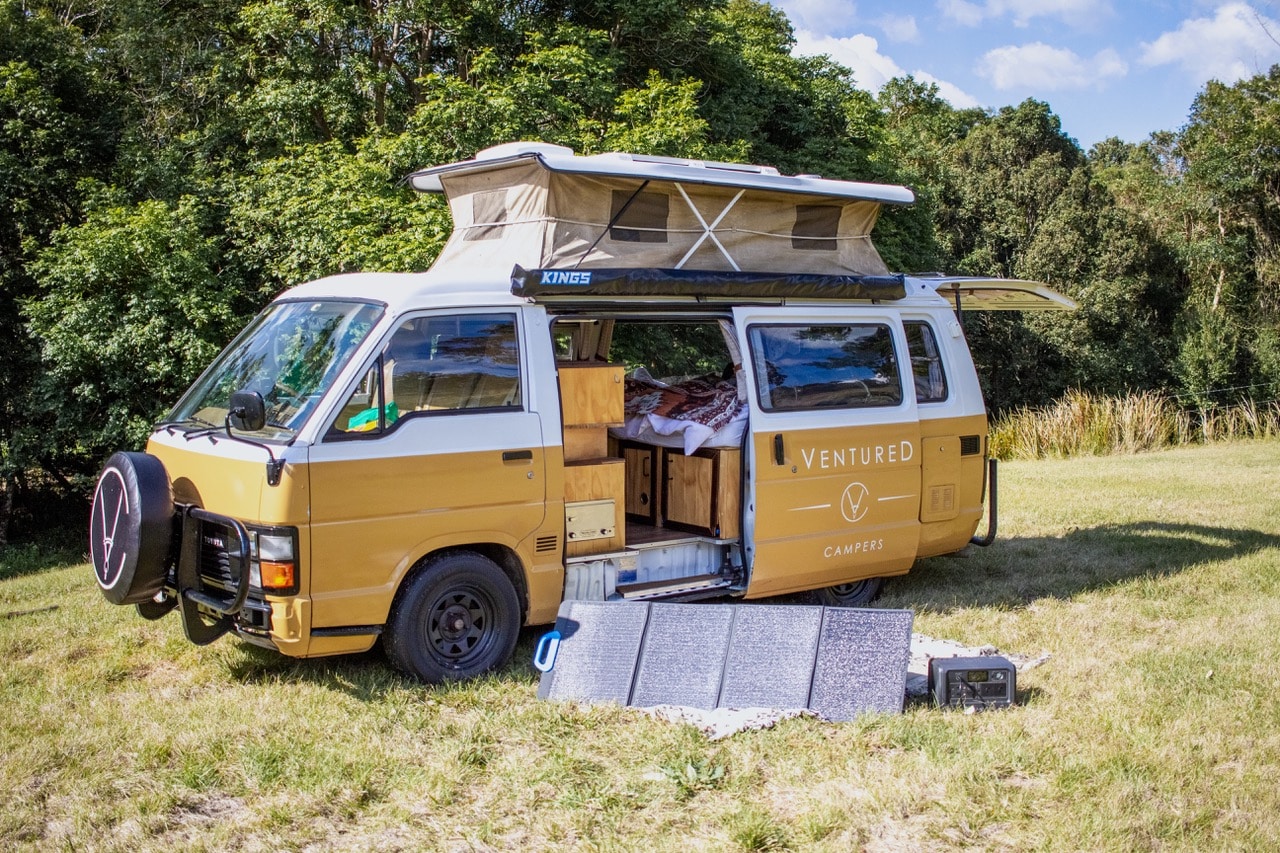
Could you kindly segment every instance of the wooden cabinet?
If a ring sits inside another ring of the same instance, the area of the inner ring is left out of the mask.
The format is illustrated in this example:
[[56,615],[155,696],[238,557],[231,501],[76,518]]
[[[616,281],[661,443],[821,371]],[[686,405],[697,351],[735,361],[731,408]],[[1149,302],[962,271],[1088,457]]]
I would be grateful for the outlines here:
[[700,532],[710,532],[713,524],[713,485],[715,477],[715,462],[713,458],[701,455],[687,456],[678,451],[666,450],[664,454],[665,481],[664,486],[664,517],[671,527],[695,529]]
[[613,458],[565,466],[565,499],[566,533],[565,556],[571,557],[619,550],[625,546],[625,519],[621,497],[624,491],[624,464],[622,459]]
[[634,521],[726,539],[740,536],[741,491],[741,455],[738,449],[704,449],[687,456],[677,449],[669,449],[631,442],[622,442],[621,451],[625,464],[626,492],[625,508],[627,516]]
[[566,427],[563,432],[563,447],[564,459],[566,463],[580,462],[596,460],[609,456],[608,445],[608,427]]
[[593,363],[559,363],[558,368],[563,421],[565,428],[621,426],[624,419],[624,366],[619,364]]
[[687,456],[678,450],[665,449],[663,453],[664,481],[663,485],[662,510],[666,526],[691,531],[721,539],[735,538],[740,535],[740,451],[736,449],[704,449]]
[[659,455],[657,448],[649,445],[629,443],[621,443],[621,451],[625,464],[626,493],[625,508],[626,514],[635,520],[650,524],[657,524],[660,491],[658,487]]

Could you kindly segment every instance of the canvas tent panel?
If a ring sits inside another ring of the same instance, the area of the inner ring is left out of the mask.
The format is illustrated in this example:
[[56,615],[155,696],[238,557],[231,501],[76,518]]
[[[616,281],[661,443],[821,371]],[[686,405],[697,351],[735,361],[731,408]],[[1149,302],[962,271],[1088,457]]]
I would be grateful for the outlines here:
[[[878,202],[694,184],[689,185],[549,172],[532,161],[496,171],[441,176],[455,219],[455,231],[436,266],[507,272],[516,264],[531,268],[613,268],[625,266],[721,271],[785,269],[796,273],[882,275],[888,271],[869,237],[880,211]],[[838,209],[836,233],[814,233],[812,208]],[[497,210],[492,193],[503,188],[504,223],[480,220],[476,213]],[[630,198],[639,191],[634,210],[622,209],[617,200]],[[494,232],[500,233],[501,247],[493,243]],[[664,211],[666,223],[658,227]]]

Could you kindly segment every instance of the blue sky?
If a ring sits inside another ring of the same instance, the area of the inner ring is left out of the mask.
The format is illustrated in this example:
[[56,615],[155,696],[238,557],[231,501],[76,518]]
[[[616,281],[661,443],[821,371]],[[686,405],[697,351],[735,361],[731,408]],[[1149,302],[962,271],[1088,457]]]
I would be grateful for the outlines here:
[[996,108],[1019,103],[1029,97],[1047,102],[1062,121],[1063,130],[1087,151],[1095,142],[1113,136],[1136,143],[1158,130],[1177,130],[1186,123],[1193,99],[1210,78],[1229,83],[1263,72],[1280,60],[1280,2],[1202,2],[1198,0],[896,0],[771,0],[790,18],[796,34],[795,55],[826,54],[853,71],[859,86],[874,92],[891,77],[907,75],[939,85],[942,96],[957,107]]

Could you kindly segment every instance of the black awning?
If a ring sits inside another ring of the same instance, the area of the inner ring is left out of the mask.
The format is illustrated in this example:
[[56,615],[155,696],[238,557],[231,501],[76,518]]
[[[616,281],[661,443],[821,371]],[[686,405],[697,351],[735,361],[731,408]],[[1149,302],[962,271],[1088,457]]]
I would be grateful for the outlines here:
[[586,299],[608,297],[765,298],[890,300],[903,299],[907,293],[902,275],[871,276],[655,269],[651,268],[603,269],[525,269],[517,265],[512,272],[512,294],[523,297],[580,297]]

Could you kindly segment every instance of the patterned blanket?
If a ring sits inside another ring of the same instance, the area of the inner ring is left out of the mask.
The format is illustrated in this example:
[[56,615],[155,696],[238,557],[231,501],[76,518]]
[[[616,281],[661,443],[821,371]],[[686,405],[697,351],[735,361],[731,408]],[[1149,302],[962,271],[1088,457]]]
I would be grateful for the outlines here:
[[633,376],[626,379],[625,390],[625,413],[629,416],[655,415],[667,418],[692,421],[717,431],[729,424],[738,413],[742,406],[737,397],[737,387],[734,382],[721,380],[713,375],[691,379],[672,385]]

